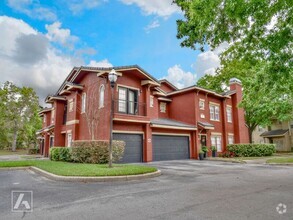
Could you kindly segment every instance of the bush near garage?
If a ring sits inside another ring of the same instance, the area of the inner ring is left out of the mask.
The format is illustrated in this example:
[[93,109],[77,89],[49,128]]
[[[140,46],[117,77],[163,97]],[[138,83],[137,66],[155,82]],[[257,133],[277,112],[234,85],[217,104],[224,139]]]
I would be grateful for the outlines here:
[[[71,158],[73,162],[83,163],[87,163],[102,164],[108,163],[109,159],[109,142],[103,141],[75,141],[72,145],[71,154]],[[122,158],[124,153],[125,143],[124,141],[113,140],[113,162],[117,162],[118,161]]]
[[227,151],[234,153],[234,156],[237,157],[256,157],[269,156],[274,155],[272,154],[276,152],[276,148],[275,144],[232,144],[227,146]]
[[61,161],[70,162],[71,160],[71,149],[67,147],[52,147],[50,150],[50,159],[53,161]]

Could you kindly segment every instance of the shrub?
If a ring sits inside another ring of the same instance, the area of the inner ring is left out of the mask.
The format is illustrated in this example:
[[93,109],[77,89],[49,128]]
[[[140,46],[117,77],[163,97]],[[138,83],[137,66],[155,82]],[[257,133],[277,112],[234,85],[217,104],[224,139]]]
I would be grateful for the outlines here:
[[38,154],[39,153],[39,149],[37,148],[29,148],[27,151],[28,154]]
[[236,157],[253,157],[270,156],[274,153],[276,152],[275,144],[232,144],[227,146],[227,150],[234,153]]
[[71,161],[71,155],[70,148],[64,147],[52,147],[50,150],[50,159],[54,161],[67,161],[67,162]]
[[[73,162],[84,163],[90,163],[103,164],[108,163],[109,159],[109,142],[103,141],[75,141],[72,145],[71,157],[73,161]],[[115,141],[117,140],[113,141],[113,162],[115,162],[119,161],[122,157],[124,153],[125,142],[123,141]]]
[[206,146],[202,146],[202,150],[205,154],[206,153],[208,152],[208,148]]
[[219,153],[219,157],[230,158],[231,158],[235,157],[235,153],[227,150],[221,153]]

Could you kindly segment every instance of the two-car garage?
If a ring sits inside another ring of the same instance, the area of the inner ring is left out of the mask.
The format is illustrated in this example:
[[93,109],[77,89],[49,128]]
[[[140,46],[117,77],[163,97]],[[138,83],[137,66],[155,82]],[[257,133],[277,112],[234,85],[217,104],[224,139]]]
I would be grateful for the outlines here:
[[[153,161],[170,160],[177,160],[188,159],[190,158],[189,147],[189,136],[182,136],[160,135],[152,135],[152,143]],[[126,144],[123,158],[120,162],[124,163],[128,163],[143,162],[143,134],[132,134],[116,133],[112,136],[114,140],[123,140]]]

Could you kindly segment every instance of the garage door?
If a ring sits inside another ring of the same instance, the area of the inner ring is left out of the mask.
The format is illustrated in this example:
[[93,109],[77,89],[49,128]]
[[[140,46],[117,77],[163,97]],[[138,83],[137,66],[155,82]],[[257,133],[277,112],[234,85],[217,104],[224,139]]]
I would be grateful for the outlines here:
[[120,134],[116,133],[118,134],[113,134],[113,139],[116,140],[121,140],[125,141],[126,144],[123,159],[119,162],[124,163],[129,163],[142,162],[142,143],[143,143],[142,139],[142,135],[136,134]]
[[154,135],[152,136],[153,144],[153,161],[170,160],[174,160],[189,159],[189,137],[181,136],[170,136]]

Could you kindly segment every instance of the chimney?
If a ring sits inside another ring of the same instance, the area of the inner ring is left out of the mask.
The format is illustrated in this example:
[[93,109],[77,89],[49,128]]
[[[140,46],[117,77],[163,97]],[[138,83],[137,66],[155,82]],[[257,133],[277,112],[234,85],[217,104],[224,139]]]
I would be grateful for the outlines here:
[[235,143],[249,143],[249,136],[248,129],[245,122],[244,112],[244,108],[239,108],[238,106],[242,99],[242,84],[240,80],[236,78],[231,78],[229,82],[230,87],[230,91],[234,91],[236,93],[232,93],[231,97],[232,101],[233,122],[234,128],[234,133]]

